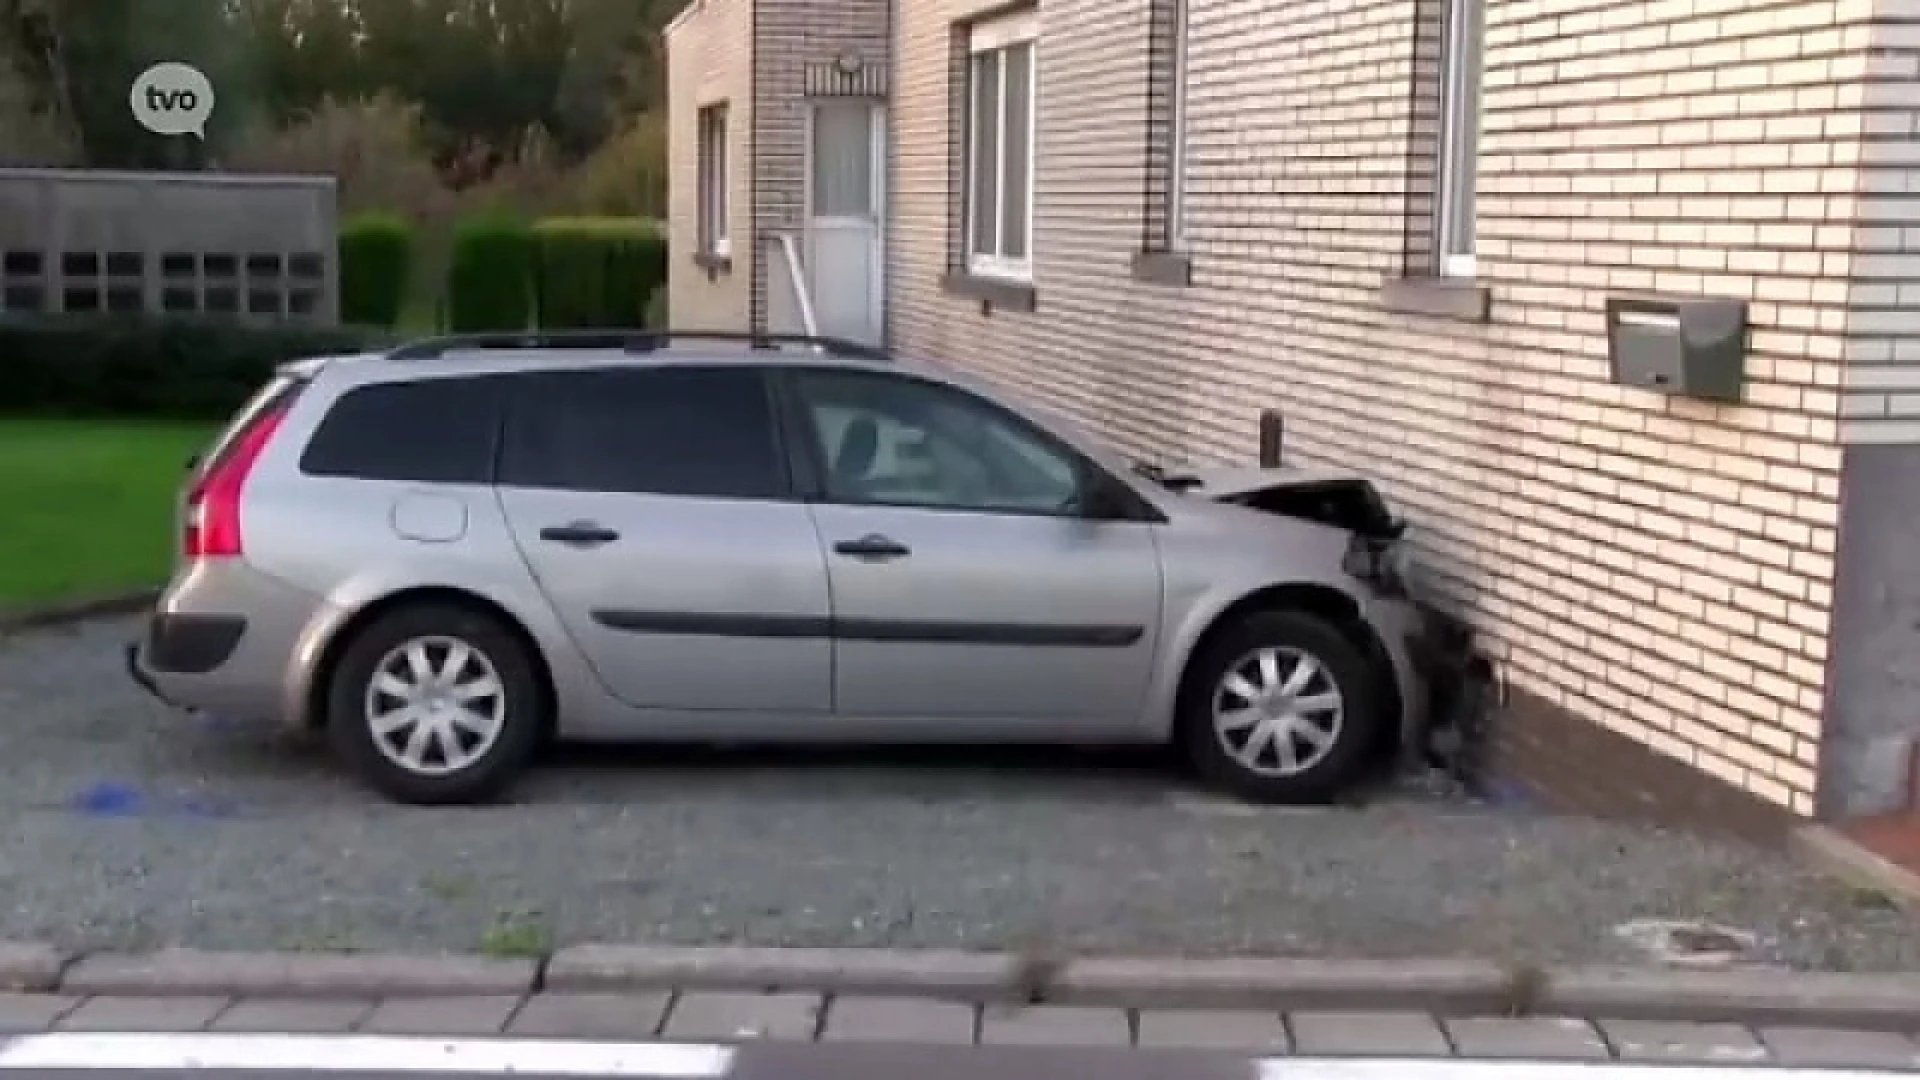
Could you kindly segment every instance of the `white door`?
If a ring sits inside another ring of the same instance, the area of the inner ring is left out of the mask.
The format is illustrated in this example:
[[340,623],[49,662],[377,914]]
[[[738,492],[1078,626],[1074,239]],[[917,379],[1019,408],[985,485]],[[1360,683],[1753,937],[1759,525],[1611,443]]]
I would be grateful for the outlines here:
[[805,274],[820,333],[878,345],[881,338],[884,270],[882,241],[885,143],[884,105],[867,98],[817,99],[810,110]]

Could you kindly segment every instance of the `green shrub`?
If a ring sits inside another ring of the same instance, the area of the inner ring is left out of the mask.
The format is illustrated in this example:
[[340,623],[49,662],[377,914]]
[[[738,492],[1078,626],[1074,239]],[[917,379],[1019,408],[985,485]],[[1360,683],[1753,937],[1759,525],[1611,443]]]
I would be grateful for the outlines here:
[[532,232],[525,223],[504,214],[491,213],[464,219],[455,230],[448,268],[447,297],[447,328],[455,333],[527,329],[531,314],[533,245]]
[[398,324],[407,300],[413,266],[414,230],[406,220],[391,214],[370,213],[355,216],[343,224],[338,239],[339,263],[340,318],[350,325],[392,328]]
[[279,364],[302,357],[356,351],[389,343],[385,335],[373,330],[249,325],[214,320],[133,316],[52,315],[0,318],[0,413],[69,415],[125,415],[184,420],[220,420],[228,417],[269,378]]
[[574,218],[545,219],[534,226],[536,256],[535,285],[538,326],[549,329],[637,327],[647,325],[651,299],[666,282],[667,254],[665,234],[657,223],[639,218]]

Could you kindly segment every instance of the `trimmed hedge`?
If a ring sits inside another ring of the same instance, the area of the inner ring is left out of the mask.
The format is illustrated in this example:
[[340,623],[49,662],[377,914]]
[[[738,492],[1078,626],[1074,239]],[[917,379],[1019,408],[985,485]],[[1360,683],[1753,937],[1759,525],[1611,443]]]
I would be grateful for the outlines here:
[[588,329],[646,326],[652,297],[664,284],[668,265],[666,237],[658,224],[643,218],[574,217],[545,219],[535,224],[535,296],[538,325],[544,329]]
[[525,330],[531,320],[534,247],[533,232],[525,222],[502,214],[491,213],[463,220],[455,230],[448,268],[447,309],[448,329],[454,333]]
[[406,303],[413,265],[415,231],[405,219],[391,214],[371,213],[352,217],[341,226],[338,239],[339,265],[340,318],[349,325],[391,328],[397,326]]
[[249,398],[283,362],[309,356],[351,352],[386,344],[390,339],[375,330],[246,325],[221,321],[129,316],[54,315],[0,319],[0,412],[70,415],[124,415],[187,420],[224,420]]

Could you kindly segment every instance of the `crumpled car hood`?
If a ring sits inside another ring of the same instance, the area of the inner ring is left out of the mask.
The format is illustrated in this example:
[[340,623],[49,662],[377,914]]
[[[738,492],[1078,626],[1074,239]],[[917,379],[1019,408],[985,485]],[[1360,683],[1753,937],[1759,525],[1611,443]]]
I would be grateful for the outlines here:
[[1406,525],[1392,512],[1379,488],[1366,478],[1334,470],[1247,466],[1203,466],[1181,469],[1185,495],[1339,527],[1369,538],[1385,540],[1399,538]]

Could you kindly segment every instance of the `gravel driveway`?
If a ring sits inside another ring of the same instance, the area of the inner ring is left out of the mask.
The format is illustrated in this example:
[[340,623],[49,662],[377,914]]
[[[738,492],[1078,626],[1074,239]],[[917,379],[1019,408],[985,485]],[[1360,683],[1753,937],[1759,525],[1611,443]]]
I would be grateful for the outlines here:
[[1627,827],[1521,815],[1418,794],[1391,795],[1364,809],[1260,812],[1190,792],[1154,759],[1051,752],[737,755],[598,751],[564,758],[540,773],[515,807],[427,812],[384,806],[337,776],[317,745],[169,713],[127,683],[118,653],[133,624],[109,622],[0,641],[0,820],[0,938],[46,936],[81,947],[180,944],[250,948],[440,947],[511,952],[588,939],[751,944],[1017,947],[1038,942],[1079,950],[1404,955],[1473,952],[1513,959],[1638,959],[1615,928],[1635,918],[1705,918],[1758,935],[1757,960],[1823,967],[1920,968],[1920,926],[1873,895],[1825,881],[1767,852]]

